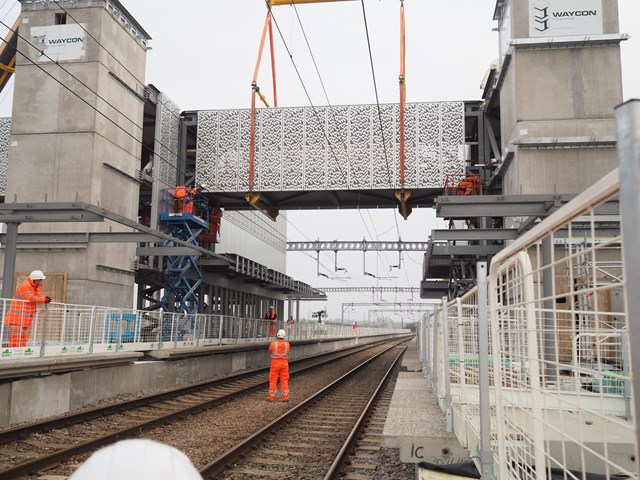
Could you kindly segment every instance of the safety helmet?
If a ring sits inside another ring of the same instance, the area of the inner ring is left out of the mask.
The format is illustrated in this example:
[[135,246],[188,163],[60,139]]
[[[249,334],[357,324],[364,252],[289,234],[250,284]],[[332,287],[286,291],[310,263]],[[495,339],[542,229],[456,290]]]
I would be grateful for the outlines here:
[[277,331],[277,338],[281,338],[284,339],[286,335],[285,332],[285,330],[281,329]]
[[46,278],[42,271],[40,270],[34,270],[29,274],[29,278],[32,280],[43,280]]
[[171,446],[145,439],[132,439],[121,441],[97,451],[76,470],[69,480],[126,480],[130,479],[143,480],[203,480],[189,459],[185,454]]
[[269,306],[269,310],[274,310],[274,306]]

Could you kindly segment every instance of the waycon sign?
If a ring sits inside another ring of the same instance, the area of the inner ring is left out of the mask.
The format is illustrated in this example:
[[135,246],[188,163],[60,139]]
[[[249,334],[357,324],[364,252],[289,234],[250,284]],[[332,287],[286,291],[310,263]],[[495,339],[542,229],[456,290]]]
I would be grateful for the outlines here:
[[530,37],[542,37],[603,34],[602,0],[529,0],[529,31]]
[[85,54],[85,31],[82,24],[64,24],[62,25],[44,26],[31,28],[31,35],[35,44],[37,45],[40,51],[37,55],[37,60],[41,62],[79,60],[83,58]]

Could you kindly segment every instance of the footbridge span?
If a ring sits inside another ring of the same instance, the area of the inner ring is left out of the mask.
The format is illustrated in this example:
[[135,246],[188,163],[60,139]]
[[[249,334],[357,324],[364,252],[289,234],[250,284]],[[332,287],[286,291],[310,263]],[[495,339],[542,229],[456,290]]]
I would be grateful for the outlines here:
[[394,196],[398,189],[410,190],[409,206],[432,206],[436,196],[440,194],[447,176],[465,173],[465,102],[434,102],[405,104],[404,184],[401,183],[399,104],[376,105],[363,105],[261,109],[256,112],[255,151],[253,166],[250,160],[250,110],[216,110],[185,112],[184,117],[187,130],[187,155],[194,163],[196,181],[203,185],[214,204],[227,209],[251,209],[246,197],[252,183],[264,203],[274,209],[380,207],[395,207],[398,203]]

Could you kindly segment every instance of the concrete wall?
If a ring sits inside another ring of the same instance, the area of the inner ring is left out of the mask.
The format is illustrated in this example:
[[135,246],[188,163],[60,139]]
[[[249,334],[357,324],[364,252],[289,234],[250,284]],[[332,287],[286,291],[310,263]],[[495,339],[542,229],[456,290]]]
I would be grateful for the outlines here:
[[[97,39],[101,45],[84,32],[84,53],[70,60],[44,61],[40,54],[37,27],[49,27],[55,25],[55,14],[63,11],[53,4],[49,7],[23,5],[20,32],[26,39],[19,39],[17,64],[7,178],[6,197],[8,201],[27,202],[85,202],[97,205],[130,219],[137,219],[139,184],[105,167],[105,163],[135,178],[140,165],[143,112],[144,102],[112,78],[114,73],[135,92],[143,93],[146,48],[126,24],[108,10],[105,2],[98,0],[74,7],[65,4],[65,9]],[[129,275],[135,256],[135,245],[94,244],[71,251],[54,246],[44,247],[35,252],[20,250],[16,260],[16,271],[29,271],[36,268],[46,271],[62,271],[68,274],[67,302],[72,303],[130,307],[133,302],[133,275]],[[123,227],[108,221],[103,223],[45,224],[21,224],[20,232],[48,232],[127,231]],[[76,23],[67,17],[67,26]],[[118,59],[111,58],[106,49]]]
[[[541,44],[534,47],[511,46],[511,61],[502,73],[504,80],[500,93],[501,109],[502,148],[515,152],[515,157],[504,178],[503,190],[506,194],[579,193],[617,166],[616,148],[602,146],[536,149],[529,146],[517,146],[518,142],[539,138],[590,137],[615,136],[614,109],[622,100],[620,48],[616,45],[602,46],[594,43],[598,36],[593,34],[593,39],[571,46],[552,44]],[[529,38],[529,0],[510,0],[508,4],[511,22],[510,31],[513,39]],[[618,33],[618,15],[617,0],[602,0],[602,34]]]
[[[269,359],[266,345],[251,345],[235,351],[228,351],[211,354],[203,353],[196,357],[159,361],[140,361],[130,365],[82,370],[33,378],[20,379],[0,384],[0,427],[20,422],[29,421],[66,413],[116,395],[197,382],[212,377],[225,375],[241,370],[268,367]],[[305,342],[293,342],[290,356],[292,360],[327,352],[337,351],[354,345],[372,343],[384,337],[363,337],[361,338],[309,343]],[[184,354],[185,350],[176,350],[177,355]]]

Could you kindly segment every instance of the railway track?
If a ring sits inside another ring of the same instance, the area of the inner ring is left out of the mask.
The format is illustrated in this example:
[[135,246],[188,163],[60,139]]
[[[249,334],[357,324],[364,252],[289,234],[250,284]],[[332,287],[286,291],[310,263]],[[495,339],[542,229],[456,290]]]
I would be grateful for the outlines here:
[[[97,408],[66,417],[24,426],[0,432],[0,478],[6,479],[19,478],[33,472],[41,471],[53,465],[57,465],[74,456],[127,437],[137,435],[142,432],[229,401],[239,396],[267,386],[265,368],[224,378],[180,388],[111,406]],[[322,355],[320,359],[304,359],[293,362],[291,371],[294,376],[375,346],[369,345],[351,350],[347,353],[339,352]]]
[[[252,478],[315,479],[336,479],[356,441],[362,441],[359,435],[383,390],[384,385],[406,348],[406,344],[397,344],[372,357],[274,421],[199,470],[204,479],[223,479],[228,480]],[[360,469],[371,470],[371,468],[356,464]],[[369,436],[372,443],[375,434],[371,432]],[[354,458],[359,458],[356,450]]]

